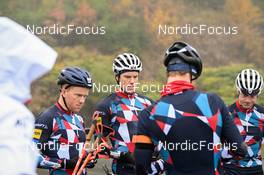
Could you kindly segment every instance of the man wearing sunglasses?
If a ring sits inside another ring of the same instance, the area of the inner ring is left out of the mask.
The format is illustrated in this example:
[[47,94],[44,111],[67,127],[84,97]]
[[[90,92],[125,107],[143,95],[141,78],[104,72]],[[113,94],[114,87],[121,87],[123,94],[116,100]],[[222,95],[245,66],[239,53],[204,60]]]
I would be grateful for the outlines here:
[[236,84],[238,95],[238,100],[228,108],[234,119],[235,123],[246,143],[248,145],[247,154],[244,158],[240,158],[232,155],[226,150],[222,152],[222,156],[224,164],[225,174],[228,175],[262,175],[263,173],[262,167],[261,148],[263,137],[264,115],[264,108],[256,104],[258,97],[263,87],[263,79],[259,72],[255,70],[251,69],[243,69],[238,75],[236,79]]

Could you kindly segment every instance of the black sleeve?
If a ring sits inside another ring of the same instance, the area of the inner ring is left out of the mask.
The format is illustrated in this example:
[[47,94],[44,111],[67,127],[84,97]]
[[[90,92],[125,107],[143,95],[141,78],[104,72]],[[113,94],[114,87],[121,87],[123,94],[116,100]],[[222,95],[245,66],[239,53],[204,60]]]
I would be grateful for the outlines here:
[[[33,137],[33,140],[40,152],[39,151],[38,159],[40,160],[44,159],[55,163],[60,163],[64,160],[62,160],[55,158],[49,157],[44,153],[47,151],[49,151],[49,145],[47,144],[51,135],[53,131],[53,118],[54,114],[52,108],[51,108],[42,113],[37,117],[35,121],[35,125]],[[38,164],[38,168],[46,168],[45,165]],[[37,162],[40,163],[42,162]]]
[[49,139],[51,134],[52,134],[53,127],[53,123],[52,114],[49,112],[51,111],[46,111],[38,116],[35,121],[35,127],[33,137],[34,142],[37,144],[37,147],[43,149],[40,151],[44,151],[45,149],[44,145],[45,146]]
[[243,139],[239,132],[239,131],[234,122],[229,112],[227,107],[221,99],[220,97],[217,97],[217,100],[221,107],[220,110],[222,117],[223,122],[222,133],[222,140],[228,143],[231,150],[229,151],[231,151],[239,155],[239,156],[243,156],[247,153],[247,149],[244,142],[243,143]]
[[[102,124],[110,128],[111,128],[111,111],[110,109],[111,103],[110,99],[106,98],[97,105],[94,112],[94,117],[96,113],[97,115],[98,113],[99,119],[101,122],[102,120]],[[110,130],[106,128],[104,128],[104,136],[107,136],[109,134]]]
[[139,119],[138,123],[137,134],[135,137],[139,139],[135,139],[133,138],[134,143],[136,143],[136,146],[134,154],[136,166],[136,171],[137,175],[146,175],[148,170],[150,169],[154,147],[153,143],[151,142],[151,138],[147,129],[147,126],[144,124],[148,123],[147,119],[149,114],[147,110],[143,110],[139,115]]
[[[261,106],[257,104],[255,104],[255,108],[256,107],[258,112],[262,114],[263,117],[264,114],[264,107]],[[262,131],[262,139],[264,139],[264,120],[260,120],[260,121],[262,124],[262,129],[261,127]]]

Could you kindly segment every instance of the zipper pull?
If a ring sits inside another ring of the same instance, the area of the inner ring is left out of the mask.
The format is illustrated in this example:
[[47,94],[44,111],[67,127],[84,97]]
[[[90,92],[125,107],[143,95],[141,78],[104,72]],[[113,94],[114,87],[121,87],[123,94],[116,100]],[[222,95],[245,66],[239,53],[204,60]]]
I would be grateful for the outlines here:
[[247,126],[246,131],[248,132],[249,125],[249,121],[251,114],[251,113],[246,112],[246,118]]

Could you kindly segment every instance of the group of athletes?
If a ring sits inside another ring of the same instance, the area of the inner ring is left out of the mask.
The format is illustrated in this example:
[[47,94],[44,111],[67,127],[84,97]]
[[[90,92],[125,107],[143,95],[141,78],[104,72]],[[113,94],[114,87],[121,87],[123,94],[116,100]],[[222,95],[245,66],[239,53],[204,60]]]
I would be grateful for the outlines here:
[[[164,173],[170,175],[263,175],[261,149],[264,131],[264,108],[256,103],[263,87],[263,78],[258,71],[251,69],[244,69],[239,73],[234,81],[237,89],[237,99],[228,108],[218,94],[202,92],[196,89],[193,82],[200,77],[203,67],[202,60],[196,49],[184,42],[175,42],[167,50],[165,54],[164,65],[166,69],[167,83],[161,93],[160,99],[154,101],[147,97],[139,94],[135,91],[135,87],[138,82],[139,75],[142,70],[142,62],[135,54],[125,53],[118,55],[113,62],[113,70],[115,79],[119,89],[103,99],[96,106],[93,113],[100,118],[102,125],[114,131],[109,139],[111,144],[111,150],[105,150],[100,154],[106,154],[110,151],[121,152],[123,156],[117,157],[112,157],[112,173],[119,175],[155,175]],[[33,140],[39,151],[37,167],[42,168],[48,168],[50,175],[71,175],[78,160],[86,139],[86,135],[83,117],[78,114],[82,108],[93,86],[91,74],[87,70],[77,67],[66,67],[59,74],[57,83],[60,88],[59,96],[57,102],[36,117]],[[200,149],[177,149],[168,145],[186,143],[187,140],[190,145],[195,145]],[[96,164],[96,159],[87,164],[86,168],[93,168]],[[208,149],[208,146],[199,147],[202,140],[205,145],[212,145],[212,149]],[[104,130],[103,137],[109,135],[110,130]],[[230,147],[223,147],[219,150],[219,145],[233,145]],[[21,174],[28,175],[33,173],[21,171]],[[88,170],[83,170],[82,174],[86,174]],[[221,88],[221,82],[218,87]]]

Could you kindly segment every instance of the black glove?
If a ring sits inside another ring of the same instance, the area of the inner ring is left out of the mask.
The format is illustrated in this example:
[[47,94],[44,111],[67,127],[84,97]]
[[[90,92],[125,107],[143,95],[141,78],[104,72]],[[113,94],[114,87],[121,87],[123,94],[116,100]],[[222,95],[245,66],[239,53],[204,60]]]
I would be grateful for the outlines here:
[[130,164],[135,164],[135,162],[134,158],[130,152],[121,152],[121,155],[119,159]]
[[247,155],[247,150],[248,146],[247,145],[244,141],[237,150],[228,150],[228,153],[233,156],[234,159],[236,160],[240,160],[246,157]]

